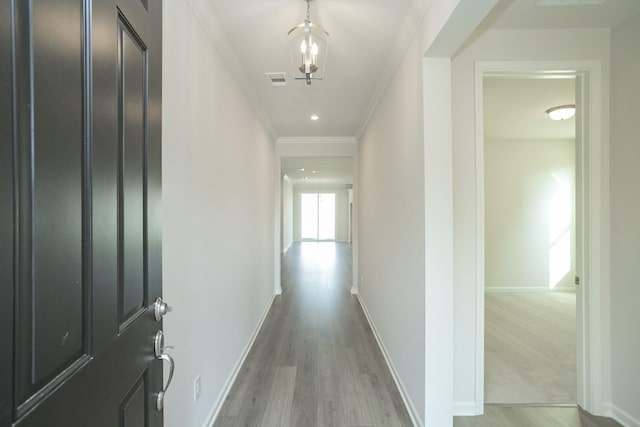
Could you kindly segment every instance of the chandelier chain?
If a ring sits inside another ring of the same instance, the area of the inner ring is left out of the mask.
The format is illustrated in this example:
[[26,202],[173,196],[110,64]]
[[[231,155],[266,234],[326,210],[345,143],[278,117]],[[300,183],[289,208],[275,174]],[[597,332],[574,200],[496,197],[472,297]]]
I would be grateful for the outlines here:
[[306,20],[309,21],[310,21],[310,0],[307,0],[307,9]]

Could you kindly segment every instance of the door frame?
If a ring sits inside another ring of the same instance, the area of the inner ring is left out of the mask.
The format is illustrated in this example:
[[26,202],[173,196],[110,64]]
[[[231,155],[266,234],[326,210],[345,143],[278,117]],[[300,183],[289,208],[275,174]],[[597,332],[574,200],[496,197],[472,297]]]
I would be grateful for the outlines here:
[[606,304],[609,298],[609,290],[602,281],[608,276],[608,238],[605,215],[608,210],[603,192],[608,186],[608,141],[603,137],[602,78],[600,61],[480,61],[475,64],[476,198],[476,279],[475,394],[476,414],[484,413],[484,328],[485,256],[484,144],[483,105],[483,78],[487,76],[502,76],[539,78],[575,75],[576,81],[576,274],[582,282],[576,289],[577,403],[584,409],[596,415],[606,415],[603,401],[609,373],[605,363],[608,358],[607,337],[604,333],[611,317]]

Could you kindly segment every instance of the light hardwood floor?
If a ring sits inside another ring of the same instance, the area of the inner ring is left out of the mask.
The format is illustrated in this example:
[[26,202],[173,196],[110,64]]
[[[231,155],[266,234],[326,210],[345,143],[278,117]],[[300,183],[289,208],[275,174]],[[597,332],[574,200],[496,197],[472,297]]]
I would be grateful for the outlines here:
[[575,303],[575,294],[566,292],[546,293],[490,293],[485,293],[485,403],[500,404],[576,404],[576,314]]
[[283,294],[275,300],[262,328],[227,398],[215,423],[215,427],[256,426],[326,427],[333,426],[412,426],[411,421],[370,328],[356,298],[350,295],[351,279],[351,248],[346,244],[305,242],[291,247],[282,261]]
[[576,407],[509,406],[495,405],[485,405],[485,415],[473,417],[454,417],[454,427],[573,427],[621,427],[621,425],[610,418],[596,417]]

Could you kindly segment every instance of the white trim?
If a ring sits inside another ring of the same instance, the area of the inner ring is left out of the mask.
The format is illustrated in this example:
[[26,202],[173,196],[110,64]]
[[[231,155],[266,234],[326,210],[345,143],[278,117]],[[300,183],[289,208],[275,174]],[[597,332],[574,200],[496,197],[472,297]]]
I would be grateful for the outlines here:
[[223,387],[213,407],[205,419],[202,427],[213,427],[213,426],[226,399],[255,341],[270,310],[275,298],[273,294],[266,307],[263,314],[239,359],[236,363],[233,369]]
[[475,99],[476,119],[475,128],[476,132],[475,139],[476,193],[476,288],[475,296],[476,302],[475,371],[475,415],[482,415],[484,411],[484,347],[485,311],[484,302],[485,258],[484,254],[485,244],[485,235],[484,230],[485,218],[484,195],[484,132],[483,79],[484,71],[477,62],[475,72]]
[[578,404],[588,411],[597,415],[602,414],[604,409],[603,401],[608,392],[604,389],[609,373],[605,364],[608,354],[603,354],[603,342],[606,338],[603,326],[608,324],[609,312],[603,313],[602,301],[608,301],[608,288],[604,288],[608,274],[608,266],[606,262],[609,252],[606,218],[607,206],[602,205],[602,188],[608,188],[607,141],[603,136],[602,87],[601,60],[576,61],[485,61],[476,62],[475,68],[476,156],[476,305],[476,359],[475,377],[477,414],[482,413],[484,400],[484,216],[483,93],[482,82],[485,75],[539,78],[567,75],[575,76],[579,85],[576,91],[576,102],[583,115],[582,128],[577,131],[577,150],[582,150],[582,190],[583,200],[581,210],[583,235],[582,246],[576,249],[582,254],[582,269],[576,272],[583,281],[577,292],[577,356]]
[[274,212],[273,222],[274,226],[274,257],[273,261],[274,285],[274,291],[275,295],[282,295],[281,278],[281,266],[282,256],[281,251],[282,229],[282,191],[281,168],[281,157],[276,154],[274,160],[274,206],[273,204]]
[[412,422],[415,427],[423,427],[423,423],[420,419],[418,411],[411,400],[402,382],[399,377],[394,365],[378,332],[365,304],[359,294],[357,298],[368,322],[389,369],[393,379],[411,418]]
[[290,144],[311,143],[318,144],[316,143],[331,144],[357,144],[356,138],[352,137],[306,137],[302,136],[300,137],[280,137],[276,139],[276,144]]
[[538,287],[516,286],[510,286],[506,287],[498,286],[485,286],[485,293],[557,293],[561,292],[572,293],[576,293],[576,286],[567,286],[551,288],[547,287]]
[[626,427],[640,427],[640,421],[616,406],[610,403],[610,416],[615,420],[621,424]]
[[443,426],[451,424],[453,414],[454,342],[454,291],[453,265],[454,255],[453,172],[452,151],[453,129],[451,58],[423,58],[423,99],[430,101],[423,104],[423,118],[424,212],[424,356],[424,385],[425,391],[424,424]]
[[353,295],[358,295],[358,289],[354,286],[352,286],[350,292]]
[[477,415],[476,412],[476,405],[474,401],[469,401],[465,402],[453,402],[453,416],[473,416]]

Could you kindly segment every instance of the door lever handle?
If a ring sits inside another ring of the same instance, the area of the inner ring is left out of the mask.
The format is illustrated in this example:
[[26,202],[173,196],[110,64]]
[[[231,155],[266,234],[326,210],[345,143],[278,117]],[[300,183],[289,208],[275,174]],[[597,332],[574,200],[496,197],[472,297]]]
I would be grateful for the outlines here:
[[162,353],[157,359],[163,361],[167,361],[169,364],[169,374],[166,386],[158,393],[156,403],[156,407],[158,411],[162,411],[164,406],[164,399],[166,392],[169,387],[171,383],[174,371],[174,360],[170,355]]

